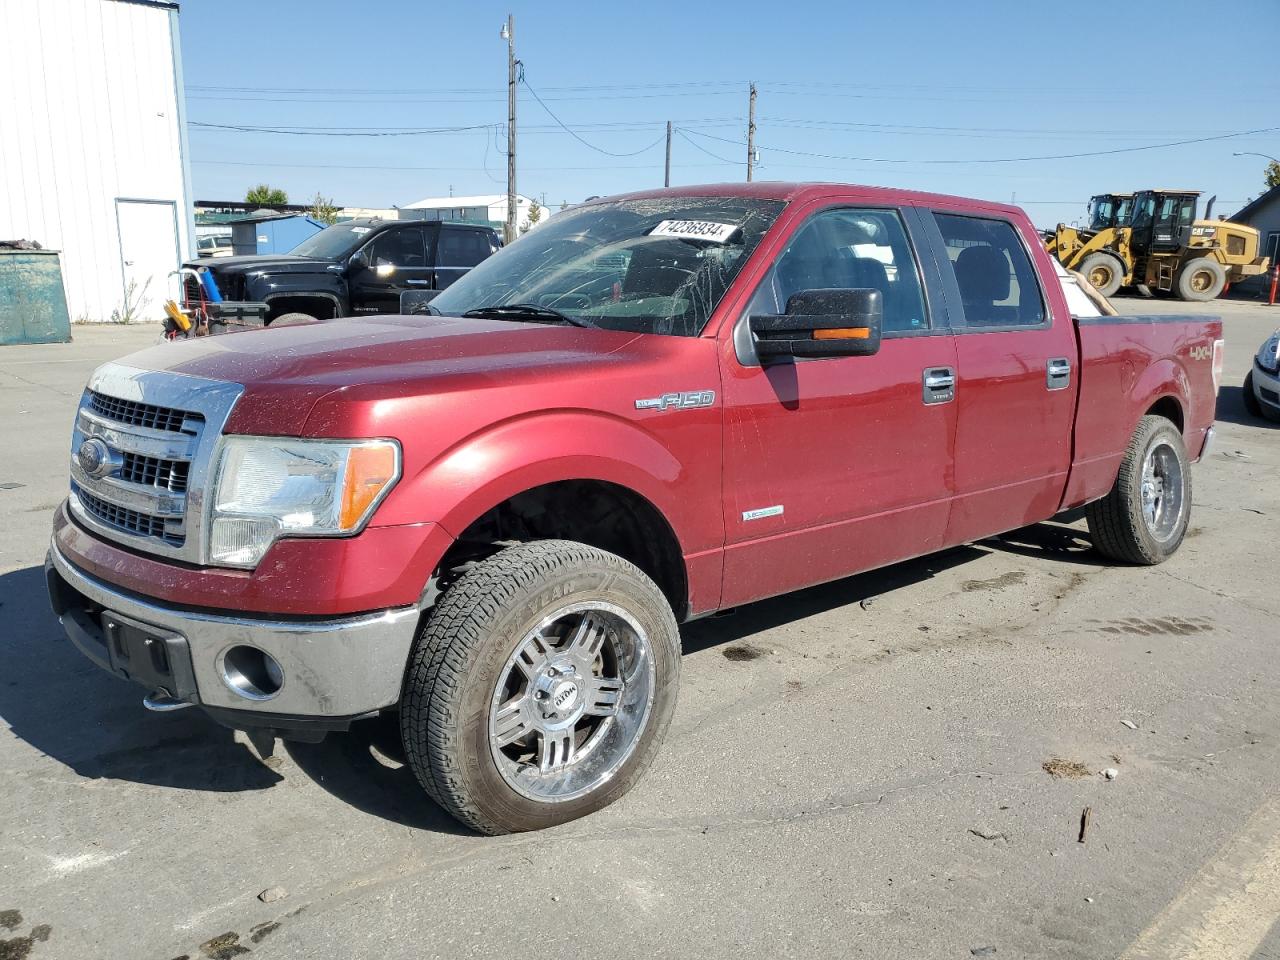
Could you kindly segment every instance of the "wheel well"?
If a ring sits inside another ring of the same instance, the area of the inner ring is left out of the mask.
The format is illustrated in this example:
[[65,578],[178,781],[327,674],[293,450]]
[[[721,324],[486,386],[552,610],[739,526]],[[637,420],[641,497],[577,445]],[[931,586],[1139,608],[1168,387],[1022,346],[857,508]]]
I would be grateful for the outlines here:
[[517,542],[545,539],[564,539],[580,542],[611,552],[635,564],[659,586],[679,620],[687,614],[688,595],[686,572],[680,545],[664,515],[646,499],[625,487],[603,481],[573,480],[544,485],[522,492],[495,506],[470,524],[445,555],[436,574],[439,589],[443,590],[471,564]]
[[269,298],[267,302],[268,306],[266,321],[268,324],[280,316],[294,312],[301,312],[320,319],[332,319],[338,316],[337,303],[330,297],[301,295],[280,295]]
[[1148,410],[1145,415],[1159,416],[1171,421],[1181,434],[1184,429],[1184,418],[1181,405],[1177,399],[1171,396],[1165,396],[1156,401]]

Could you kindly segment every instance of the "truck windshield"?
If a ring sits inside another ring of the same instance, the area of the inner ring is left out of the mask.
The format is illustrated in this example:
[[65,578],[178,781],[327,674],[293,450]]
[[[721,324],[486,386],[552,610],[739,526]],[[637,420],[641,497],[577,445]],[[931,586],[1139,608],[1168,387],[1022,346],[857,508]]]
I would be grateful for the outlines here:
[[371,230],[368,225],[357,222],[348,222],[332,225],[309,237],[290,251],[290,255],[327,259],[341,259],[353,252],[367,237]]
[[[733,197],[665,197],[593,203],[558,215],[474,268],[431,302],[432,311],[451,316],[504,307],[543,308],[549,317],[552,311],[579,325],[646,333],[697,337],[739,270],[783,208],[784,202]],[[495,313],[521,319],[533,315],[527,308],[522,314],[495,309]]]

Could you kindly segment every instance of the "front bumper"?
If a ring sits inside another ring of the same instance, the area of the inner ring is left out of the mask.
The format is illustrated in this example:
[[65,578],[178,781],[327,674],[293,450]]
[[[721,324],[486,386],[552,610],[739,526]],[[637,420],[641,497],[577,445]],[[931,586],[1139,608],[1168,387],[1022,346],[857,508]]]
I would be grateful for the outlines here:
[[1272,373],[1262,368],[1255,358],[1252,371],[1252,384],[1255,397],[1261,406],[1273,416],[1280,417],[1280,373]]
[[[166,700],[200,705],[221,722],[245,727],[341,729],[352,719],[398,703],[405,666],[415,637],[420,611],[415,605],[359,615],[324,619],[240,617],[161,604],[120,590],[81,571],[60,552],[55,541],[45,563],[52,606],[71,641],[99,667],[162,694]],[[235,647],[249,647],[266,653],[279,664],[284,683],[268,698],[246,697],[225,679],[227,653]]]

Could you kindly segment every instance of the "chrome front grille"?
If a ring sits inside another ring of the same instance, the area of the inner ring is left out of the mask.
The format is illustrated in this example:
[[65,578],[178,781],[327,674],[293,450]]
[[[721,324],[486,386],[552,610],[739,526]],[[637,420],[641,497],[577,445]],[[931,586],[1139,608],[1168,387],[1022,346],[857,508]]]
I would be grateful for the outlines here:
[[158,371],[145,371],[112,363],[96,371],[82,399],[73,433],[70,463],[72,513],[82,525],[104,538],[124,543],[134,548],[194,563],[203,562],[202,538],[205,489],[219,434],[243,388],[239,385]]
[[89,405],[91,410],[106,419],[117,423],[171,432],[181,432],[186,418],[200,416],[187,411],[117,398],[89,390]]
[[88,512],[102,522],[121,531],[140,536],[158,538],[174,545],[181,545],[184,539],[181,535],[171,534],[166,531],[165,518],[153,516],[108,502],[81,489],[76,491],[80,503]]
[[121,479],[129,482],[174,492],[185,492],[188,481],[190,462],[185,460],[172,460],[146,456],[134,453],[124,453],[119,473]]

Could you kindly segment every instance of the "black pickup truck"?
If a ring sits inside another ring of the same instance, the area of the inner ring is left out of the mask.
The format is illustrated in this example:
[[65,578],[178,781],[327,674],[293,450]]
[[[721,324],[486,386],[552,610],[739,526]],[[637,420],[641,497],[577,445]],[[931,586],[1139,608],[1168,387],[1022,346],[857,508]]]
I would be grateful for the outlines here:
[[[502,247],[497,231],[485,225],[434,221],[355,219],[327,227],[286,254],[237,256],[188,262],[183,267],[211,273],[223,300],[236,305],[238,315],[255,314],[268,324],[287,315],[293,320],[399,312],[402,292],[441,290]],[[197,278],[188,271],[184,293],[189,305],[205,295]]]

